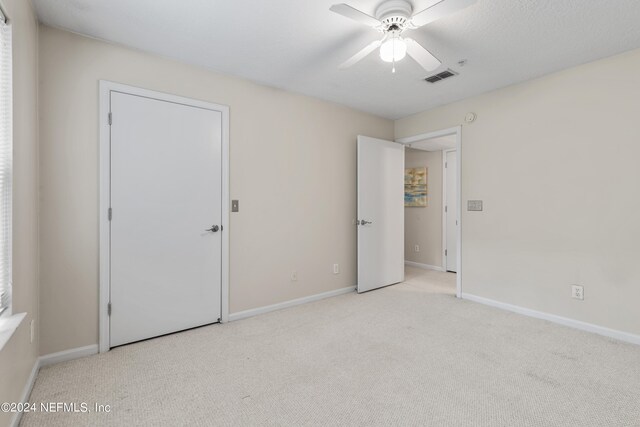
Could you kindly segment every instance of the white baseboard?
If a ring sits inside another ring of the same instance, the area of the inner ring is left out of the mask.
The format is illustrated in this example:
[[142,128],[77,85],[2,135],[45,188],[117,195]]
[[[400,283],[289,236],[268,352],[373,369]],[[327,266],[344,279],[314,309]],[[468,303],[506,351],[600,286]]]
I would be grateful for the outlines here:
[[229,321],[235,321],[282,309],[299,305],[332,297],[348,293],[355,291],[356,287],[354,286],[348,287],[326,292],[284,302],[271,305],[243,311],[235,313],[229,314]]
[[604,336],[633,344],[640,345],[640,335],[637,335],[577,320],[556,315],[538,311],[493,300],[466,293],[462,293],[462,298],[479,303],[490,306],[513,312],[527,316],[545,320],[555,323]]
[[63,351],[42,356],[39,358],[40,366],[41,367],[63,362],[71,360],[96,354],[98,353],[98,344],[94,344],[88,346],[71,349]]
[[[63,351],[42,356],[38,358],[34,364],[33,368],[25,386],[21,399],[22,403],[28,402],[39,371],[41,367],[75,359],[99,353],[98,352],[98,344]],[[18,427],[22,417],[22,412],[16,412],[10,424],[11,427]]]
[[446,271],[442,268],[443,267],[426,264],[419,263],[405,260],[405,265],[406,265],[417,268],[428,270],[442,271],[442,272]]
[[[36,359],[33,367],[29,377],[22,393],[20,402],[24,403],[28,402],[40,367],[39,359]],[[20,411],[15,413],[12,420],[10,424],[11,427],[18,427],[22,418],[23,412]]]
[[[28,402],[39,370],[42,367],[88,356],[98,354],[99,350],[98,344],[71,349],[42,356],[37,359],[25,387],[22,397],[22,402]],[[229,320],[234,321],[278,310],[349,293],[355,291],[355,286],[348,287],[322,293],[280,303],[258,308],[231,314]],[[19,412],[15,414],[10,426],[13,427],[18,427],[23,413]]]

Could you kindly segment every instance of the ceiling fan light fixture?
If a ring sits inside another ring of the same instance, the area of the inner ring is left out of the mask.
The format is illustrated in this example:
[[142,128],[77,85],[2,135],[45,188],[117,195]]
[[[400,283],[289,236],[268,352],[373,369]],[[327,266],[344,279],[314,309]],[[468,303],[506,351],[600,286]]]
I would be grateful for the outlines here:
[[379,48],[379,53],[382,60],[393,64],[392,72],[395,72],[395,63],[403,59],[407,54],[425,70],[431,72],[443,63],[415,40],[408,38],[404,39],[400,36],[407,29],[412,30],[421,27],[474,4],[478,0],[434,0],[432,5],[426,9],[415,13],[411,0],[383,0],[375,12],[375,17],[370,15],[344,3],[331,5],[330,10],[345,17],[366,25],[384,34],[382,40],[375,41],[366,46],[338,67],[344,69],[357,63]]
[[407,46],[405,41],[399,36],[393,36],[388,39],[381,44],[380,49],[380,58],[385,62],[397,62],[401,60],[406,56],[407,52]]

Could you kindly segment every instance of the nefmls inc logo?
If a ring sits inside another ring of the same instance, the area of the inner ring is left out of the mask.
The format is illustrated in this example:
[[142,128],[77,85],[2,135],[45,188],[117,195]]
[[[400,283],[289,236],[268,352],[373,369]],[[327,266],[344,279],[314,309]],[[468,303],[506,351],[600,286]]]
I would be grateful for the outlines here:
[[73,413],[84,413],[89,412],[89,408],[86,402],[41,402],[40,407],[40,411],[43,412],[54,413],[58,412]]

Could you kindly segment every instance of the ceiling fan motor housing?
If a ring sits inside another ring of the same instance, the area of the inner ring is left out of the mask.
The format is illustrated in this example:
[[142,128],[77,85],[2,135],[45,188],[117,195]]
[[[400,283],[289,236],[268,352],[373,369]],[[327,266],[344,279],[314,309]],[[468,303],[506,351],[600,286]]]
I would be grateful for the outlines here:
[[375,17],[383,23],[382,31],[386,32],[391,31],[401,31],[405,29],[412,14],[412,4],[405,0],[387,0],[380,5],[376,10]]

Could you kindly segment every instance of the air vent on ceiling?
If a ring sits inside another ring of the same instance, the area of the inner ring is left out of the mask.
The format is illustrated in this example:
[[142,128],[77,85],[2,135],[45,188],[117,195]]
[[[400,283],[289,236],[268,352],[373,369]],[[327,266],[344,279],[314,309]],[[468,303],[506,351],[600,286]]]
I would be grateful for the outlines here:
[[435,83],[440,81],[454,76],[458,74],[457,73],[450,69],[448,69],[444,71],[426,78],[424,80],[430,83]]

